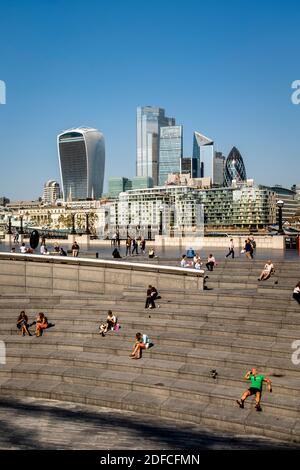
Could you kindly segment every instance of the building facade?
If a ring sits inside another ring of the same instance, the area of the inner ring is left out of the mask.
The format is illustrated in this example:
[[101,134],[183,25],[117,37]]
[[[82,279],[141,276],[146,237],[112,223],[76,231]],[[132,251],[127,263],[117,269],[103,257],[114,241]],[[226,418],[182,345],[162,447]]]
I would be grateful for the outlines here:
[[43,191],[42,200],[44,204],[54,204],[61,196],[60,186],[59,183],[53,180],[49,180],[49,181],[45,183]]
[[57,141],[59,161],[62,185],[62,189],[64,201],[92,198],[97,199],[101,197],[103,189],[103,185],[105,162],[105,147],[103,134],[97,130],[92,128],[81,127],[67,130],[58,135]]
[[160,234],[177,237],[180,236],[202,236],[204,228],[203,224],[204,218],[203,207],[200,201],[200,195],[194,188],[180,187],[157,187],[149,189],[133,190],[120,194],[119,199],[111,204],[110,213],[110,231],[112,235],[117,230],[123,238],[128,234],[133,237],[140,236],[150,239]]
[[124,177],[110,177],[108,183],[109,189],[108,193],[109,197],[118,197],[118,195],[122,192],[132,189],[132,182],[133,181],[128,178]]
[[214,186],[223,186],[224,179],[223,174],[224,174],[225,158],[222,153],[215,150],[214,141],[211,139],[198,132],[194,132],[193,145],[193,155],[192,159],[193,175],[194,178],[205,178],[210,177]]
[[287,222],[289,223],[293,221],[295,217],[297,212],[300,208],[300,200],[298,199],[298,195],[296,191],[287,188],[283,188],[283,187],[279,185],[273,186],[268,188],[276,194],[276,200],[282,200],[284,203],[282,210],[282,219],[283,223]]
[[165,115],[165,110],[158,107],[145,106],[145,107],[137,107],[137,145],[136,168],[136,176],[141,177],[152,177],[154,186],[158,184],[159,147],[160,129],[163,126],[175,125],[175,118],[170,118]]
[[167,127],[161,127],[160,132],[160,139],[159,162],[159,186],[164,186],[168,178],[168,174],[173,173],[181,173],[182,164],[183,156],[183,126],[169,126]]
[[199,189],[189,186],[174,185],[149,189],[130,191],[120,194],[119,199],[112,203],[110,211],[110,230],[113,234],[117,229],[123,237],[128,233],[132,236],[143,236],[150,238],[158,234],[180,237],[189,236],[203,236],[204,225],[208,230],[227,229],[260,229],[276,222],[276,194],[267,188],[256,186],[250,186],[244,185],[239,187],[203,189]]
[[226,187],[230,187],[232,183],[232,180],[236,180],[239,183],[246,181],[247,177],[246,175],[246,171],[243,159],[239,151],[236,147],[233,147],[230,152],[227,158],[225,163],[224,176],[224,184]]

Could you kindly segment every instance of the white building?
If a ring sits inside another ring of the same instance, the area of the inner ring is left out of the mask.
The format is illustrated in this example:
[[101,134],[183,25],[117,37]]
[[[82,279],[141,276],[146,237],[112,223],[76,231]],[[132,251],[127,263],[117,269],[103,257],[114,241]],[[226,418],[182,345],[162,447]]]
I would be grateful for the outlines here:
[[49,181],[45,183],[43,191],[42,200],[44,204],[48,204],[50,205],[55,204],[55,203],[60,197],[61,196],[60,187],[59,183],[53,180],[49,180]]

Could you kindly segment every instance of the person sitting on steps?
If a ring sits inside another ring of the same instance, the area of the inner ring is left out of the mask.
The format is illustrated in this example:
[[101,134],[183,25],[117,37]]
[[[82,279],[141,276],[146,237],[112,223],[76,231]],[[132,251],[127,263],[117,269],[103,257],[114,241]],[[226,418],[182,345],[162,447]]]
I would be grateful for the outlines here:
[[295,299],[300,305],[300,282],[298,282],[293,291],[293,299]]
[[40,337],[44,329],[48,328],[48,320],[44,313],[40,312],[36,320],[36,336],[39,337]]
[[28,336],[32,336],[32,335],[29,330],[28,317],[25,313],[25,311],[21,311],[19,316],[17,320],[17,324],[16,325],[19,330],[21,330],[22,336],[24,336],[27,334]]
[[143,349],[147,349],[149,348],[151,343],[149,338],[146,334],[142,334],[140,332],[136,333],[136,339],[133,351],[129,356],[133,359],[140,359],[142,356],[142,351]]
[[104,337],[108,330],[113,330],[115,326],[117,323],[117,317],[114,315],[113,314],[111,310],[108,310],[107,319],[106,318],[106,323],[102,323],[99,328],[100,329],[99,333]]
[[145,304],[145,308],[156,308],[155,301],[155,300],[158,296],[158,292],[156,288],[154,286],[150,285],[149,284],[147,291],[147,295]]
[[258,279],[258,281],[267,280],[271,275],[275,273],[275,269],[273,264],[271,260],[268,260],[264,267],[264,268],[261,273]]

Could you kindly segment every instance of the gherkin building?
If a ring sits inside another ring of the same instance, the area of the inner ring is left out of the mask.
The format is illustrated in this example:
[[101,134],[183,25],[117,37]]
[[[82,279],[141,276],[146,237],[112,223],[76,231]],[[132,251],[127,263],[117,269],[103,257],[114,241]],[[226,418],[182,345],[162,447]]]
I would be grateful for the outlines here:
[[237,148],[233,147],[230,152],[226,160],[224,171],[224,185],[229,188],[232,184],[232,180],[234,179],[238,182],[246,181],[246,171],[242,156]]

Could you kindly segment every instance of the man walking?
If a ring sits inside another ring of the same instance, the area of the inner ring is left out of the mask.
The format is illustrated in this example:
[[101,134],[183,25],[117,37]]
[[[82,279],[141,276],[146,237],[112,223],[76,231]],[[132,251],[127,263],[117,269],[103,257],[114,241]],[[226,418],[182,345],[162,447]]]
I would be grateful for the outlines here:
[[230,239],[229,246],[229,250],[228,254],[224,257],[226,258],[230,256],[231,255],[232,255],[232,259],[234,259],[234,244],[233,239]]
[[249,389],[244,392],[240,400],[236,400],[236,401],[240,408],[244,408],[244,403],[247,398],[252,395],[255,395],[255,399],[256,403],[255,407],[257,411],[263,411],[260,405],[261,399],[263,382],[266,382],[270,393],[272,390],[272,385],[270,379],[258,373],[256,368],[253,368],[245,374],[244,379],[250,380],[250,385]]

